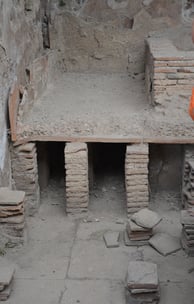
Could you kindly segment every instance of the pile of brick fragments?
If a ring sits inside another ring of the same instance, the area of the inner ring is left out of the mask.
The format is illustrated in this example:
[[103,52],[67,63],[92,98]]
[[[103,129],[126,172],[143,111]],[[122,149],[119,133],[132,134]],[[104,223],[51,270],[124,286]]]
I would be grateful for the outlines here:
[[21,191],[17,191],[11,190],[7,188],[0,188],[0,222],[1,230],[8,235],[12,237],[19,238],[23,237],[25,221],[24,207],[25,197],[25,192]]

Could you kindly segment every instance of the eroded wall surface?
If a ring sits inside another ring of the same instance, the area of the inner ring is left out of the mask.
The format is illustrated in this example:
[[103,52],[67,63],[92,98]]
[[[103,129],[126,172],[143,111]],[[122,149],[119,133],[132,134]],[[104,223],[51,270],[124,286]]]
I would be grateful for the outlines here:
[[144,58],[145,46],[144,39],[148,36],[149,32],[158,31],[172,27],[179,23],[181,16],[182,1],[178,0],[173,1],[157,0],[97,0],[67,1],[63,0],[57,1],[56,0],[51,2],[51,28],[50,39],[51,47],[57,49],[62,61],[64,71],[86,71],[123,72],[128,71],[130,74],[144,72]]
[[26,75],[25,70],[28,65],[42,50],[42,15],[41,11],[40,0],[27,1],[5,0],[0,0],[0,186],[6,186],[10,184],[11,177],[10,170],[9,145],[8,140],[9,128],[7,106],[8,95],[15,78],[17,78],[19,84],[25,86],[26,82]]

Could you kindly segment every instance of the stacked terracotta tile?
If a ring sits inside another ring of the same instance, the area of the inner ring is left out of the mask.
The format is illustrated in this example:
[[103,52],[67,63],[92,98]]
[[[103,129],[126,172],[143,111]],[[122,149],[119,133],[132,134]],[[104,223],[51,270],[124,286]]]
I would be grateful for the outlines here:
[[153,229],[151,228],[145,228],[138,225],[132,221],[130,220],[127,225],[126,228],[126,233],[131,245],[144,245],[148,244],[148,241],[153,234]]
[[13,177],[15,184],[17,190],[25,191],[26,197],[27,210],[31,215],[36,211],[39,205],[40,199],[40,192],[38,178],[38,171],[37,158],[36,143],[27,143],[20,145],[16,145],[12,147],[12,171]]
[[128,145],[127,147],[125,161],[125,181],[127,200],[127,210],[128,214],[134,213],[143,208],[148,206],[149,201],[148,180],[148,160],[149,162],[148,153],[148,144],[134,144],[132,145]]
[[182,229],[182,233],[181,240],[182,246],[186,253],[190,256],[194,256],[194,208],[192,208],[190,209],[181,211],[181,223],[183,228]]
[[140,304],[150,303],[155,304],[159,303],[160,296],[159,289],[159,282],[158,277],[157,266],[156,264],[142,261],[130,261],[128,267],[127,279],[126,294],[126,303],[129,304],[133,303]]
[[0,258],[0,301],[7,301],[10,296],[12,290],[15,268],[14,266],[10,264],[11,263],[3,258]]
[[65,149],[65,159],[66,181],[66,212],[71,213],[82,212],[87,211],[89,198],[88,175],[88,156],[87,145],[84,143],[67,143]]
[[175,96],[181,93],[181,95],[190,96],[194,81],[194,56],[193,52],[187,52],[178,50],[169,40],[161,37],[154,37],[147,39],[146,71],[146,81],[147,91],[150,101],[154,104],[164,104],[166,98],[170,99],[169,96]]
[[25,220],[24,210],[25,194],[23,191],[14,191],[10,190],[7,188],[0,188],[0,226],[2,230],[3,231],[7,234],[13,237],[23,237],[24,228]]
[[144,208],[137,212],[132,215],[131,218],[128,222],[125,233],[125,245],[130,246],[134,246],[147,245],[149,244],[149,240],[153,235],[153,230],[155,226],[159,224],[162,219],[157,213],[153,211],[146,208]]
[[192,144],[190,147],[186,146],[184,152],[184,157],[183,174],[182,193],[182,200],[183,206],[184,208],[188,208],[194,206],[194,147]]

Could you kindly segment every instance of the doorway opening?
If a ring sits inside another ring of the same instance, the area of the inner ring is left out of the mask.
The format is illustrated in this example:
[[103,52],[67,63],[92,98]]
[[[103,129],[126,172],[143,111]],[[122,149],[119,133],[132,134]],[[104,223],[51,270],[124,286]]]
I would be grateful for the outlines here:
[[93,212],[99,215],[108,214],[113,216],[117,216],[122,215],[126,213],[126,208],[125,183],[124,168],[126,145],[124,144],[106,143],[94,143],[88,144],[89,160],[89,171],[90,193],[90,200],[89,209]]

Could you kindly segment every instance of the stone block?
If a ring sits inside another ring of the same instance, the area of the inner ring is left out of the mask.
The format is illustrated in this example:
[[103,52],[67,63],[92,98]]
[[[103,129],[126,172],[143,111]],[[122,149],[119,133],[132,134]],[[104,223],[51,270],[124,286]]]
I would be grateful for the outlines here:
[[150,228],[150,229],[156,226],[162,219],[157,213],[150,210],[146,208],[143,209],[136,213],[131,217],[131,220],[135,222],[136,224],[145,228]]
[[175,252],[181,249],[180,240],[179,238],[175,237],[172,236],[165,233],[157,233],[149,240],[149,244],[154,248],[160,253],[165,256],[166,256]]
[[119,232],[115,232],[109,231],[111,232],[106,232],[103,237],[107,248],[112,248],[119,247],[119,238],[120,234]]

